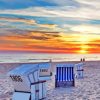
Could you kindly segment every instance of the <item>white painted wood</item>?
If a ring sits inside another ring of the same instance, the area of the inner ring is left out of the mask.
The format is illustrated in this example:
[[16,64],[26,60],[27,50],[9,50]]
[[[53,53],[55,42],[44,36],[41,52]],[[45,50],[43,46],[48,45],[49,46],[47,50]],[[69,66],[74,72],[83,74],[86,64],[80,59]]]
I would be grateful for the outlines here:
[[43,97],[43,93],[44,89],[43,91],[43,86],[41,82],[39,85],[39,99],[42,99]]
[[35,85],[32,85],[31,88],[31,98],[32,100],[36,100],[35,88]]
[[47,94],[46,83],[45,81],[43,84],[43,93],[42,91],[43,95],[43,98],[45,98]]
[[12,99],[13,100],[29,100],[30,99],[30,95],[32,94],[28,93],[24,93],[18,92],[14,92]]

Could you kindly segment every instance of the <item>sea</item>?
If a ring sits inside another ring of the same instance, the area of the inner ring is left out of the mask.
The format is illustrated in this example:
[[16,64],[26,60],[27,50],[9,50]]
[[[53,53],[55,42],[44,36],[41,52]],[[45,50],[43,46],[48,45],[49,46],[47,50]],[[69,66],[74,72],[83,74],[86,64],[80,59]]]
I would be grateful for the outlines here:
[[100,60],[100,54],[54,54],[40,53],[0,53],[0,63],[18,63],[16,62],[20,63],[24,63],[39,62],[47,62],[51,60],[54,62],[65,61],[80,61],[81,58],[85,58],[85,60],[90,61]]

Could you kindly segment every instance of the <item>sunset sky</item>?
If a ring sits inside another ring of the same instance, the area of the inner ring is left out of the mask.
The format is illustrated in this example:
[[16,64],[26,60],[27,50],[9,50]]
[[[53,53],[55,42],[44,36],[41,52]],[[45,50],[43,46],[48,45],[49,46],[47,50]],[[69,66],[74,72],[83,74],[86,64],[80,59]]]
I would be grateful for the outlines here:
[[81,54],[88,53],[100,53],[100,0],[0,0],[0,52],[4,51],[9,52],[19,52],[48,53],[77,53]]

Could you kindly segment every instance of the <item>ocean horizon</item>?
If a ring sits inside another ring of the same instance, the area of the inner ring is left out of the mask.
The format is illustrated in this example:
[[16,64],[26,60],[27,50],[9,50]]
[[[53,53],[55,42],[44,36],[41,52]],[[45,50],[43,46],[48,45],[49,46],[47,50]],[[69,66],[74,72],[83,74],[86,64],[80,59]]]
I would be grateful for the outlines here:
[[14,63],[18,62],[23,63],[38,62],[46,62],[52,60],[53,62],[66,61],[80,61],[81,58],[85,58],[86,61],[95,61],[93,60],[97,61],[95,60],[100,60],[100,54],[55,54],[41,53],[0,53],[0,63]]

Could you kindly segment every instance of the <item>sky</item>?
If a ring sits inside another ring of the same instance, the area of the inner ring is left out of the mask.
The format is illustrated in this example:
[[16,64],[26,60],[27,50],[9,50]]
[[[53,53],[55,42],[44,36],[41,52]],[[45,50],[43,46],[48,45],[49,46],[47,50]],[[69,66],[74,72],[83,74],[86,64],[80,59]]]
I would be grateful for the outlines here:
[[83,54],[87,54],[100,53],[100,1],[98,0],[0,0],[0,52],[4,51],[7,52],[23,52],[44,53],[68,53]]

